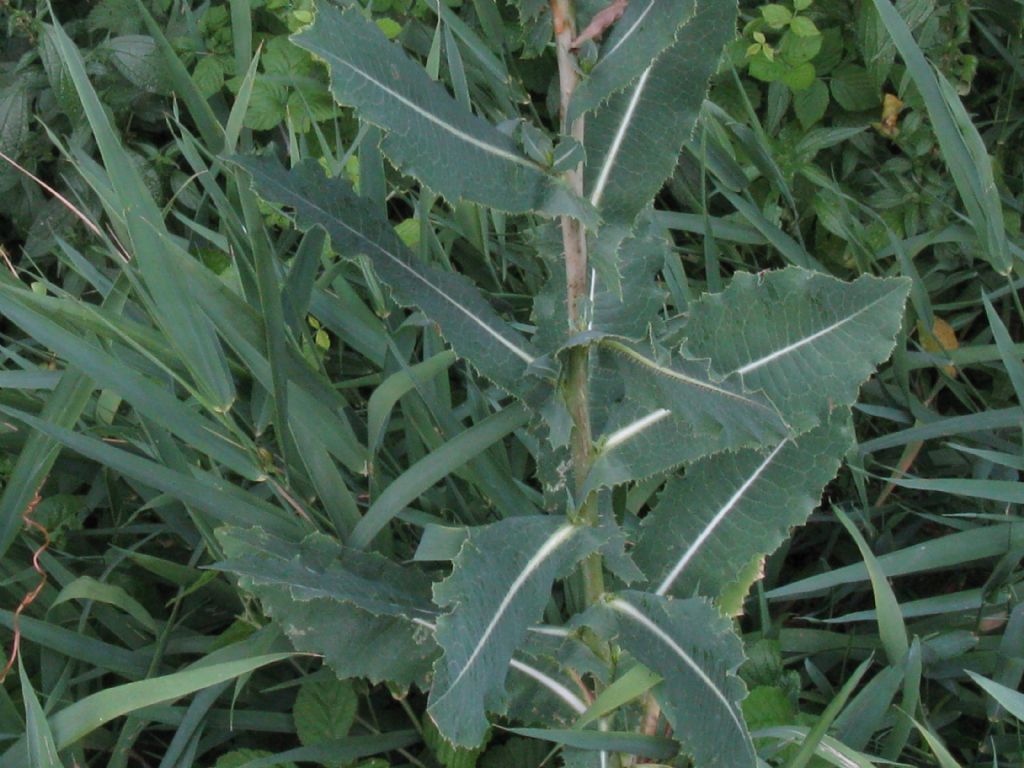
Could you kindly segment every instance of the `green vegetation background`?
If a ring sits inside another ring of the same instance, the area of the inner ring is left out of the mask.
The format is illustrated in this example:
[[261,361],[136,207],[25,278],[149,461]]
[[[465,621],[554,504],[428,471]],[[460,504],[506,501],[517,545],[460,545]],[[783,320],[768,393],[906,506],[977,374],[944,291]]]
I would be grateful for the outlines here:
[[[674,312],[736,271],[759,271],[812,256],[842,278],[892,269],[913,279],[912,300],[893,361],[865,387],[856,413],[859,444],[813,520],[769,560],[740,620],[746,642],[747,721],[765,732],[820,725],[839,758],[813,757],[812,765],[864,765],[870,754],[909,765],[1018,766],[1024,764],[1022,724],[976,683],[972,672],[1016,690],[1024,670],[1022,586],[1024,471],[1020,220],[1024,197],[1023,6],[1009,0],[902,0],[896,3],[928,60],[953,84],[991,159],[1015,278],[997,273],[968,224],[955,173],[981,174],[950,154],[874,6],[857,0],[798,0],[793,4],[741,3],[743,24],[716,77],[700,128],[658,200],[659,221],[673,231],[676,257],[665,264],[660,278]],[[251,279],[231,257],[223,221],[259,218],[272,236],[264,243],[288,265],[283,316],[311,371],[325,375],[360,433],[377,417],[373,473],[361,475],[357,456],[335,479],[346,491],[315,513],[329,525],[343,526],[404,465],[441,445],[469,418],[486,412],[487,395],[470,369],[451,364],[438,337],[406,320],[365,265],[342,265],[310,237],[300,242],[271,207],[245,212],[202,180],[211,146],[173,79],[184,71],[241,148],[287,146],[348,177],[389,214],[405,243],[472,276],[524,324],[540,277],[518,256],[518,233],[472,206],[420,200],[376,150],[376,134],[333,103],[323,68],[287,38],[313,18],[309,0],[146,0],[163,38],[157,38],[134,0],[53,0],[53,11],[77,46],[120,139],[177,241],[232,287]],[[92,454],[63,451],[45,478],[31,515],[51,536],[38,564],[49,580],[20,620],[22,660],[0,689],[0,750],[49,715],[56,736],[69,740],[64,765],[233,767],[286,748],[322,764],[537,766],[548,753],[536,743],[499,735],[481,755],[452,755],[429,729],[418,692],[404,699],[362,682],[339,682],[313,658],[295,657],[272,666],[242,668],[240,646],[270,654],[289,650],[252,598],[208,566],[210,534],[171,497],[129,476],[97,447]],[[98,155],[76,91],[45,28],[45,2],[0,0],[0,151],[56,189],[100,227],[94,232],[26,173],[0,163],[0,247],[10,268],[40,296],[78,297],[86,307],[116,301],[122,288],[108,260],[119,249],[88,176]],[[498,39],[515,66],[516,89],[542,114],[554,110],[548,30],[541,22],[522,28],[500,0],[449,1],[442,20],[425,0],[373,0],[370,7],[382,30],[433,65],[452,90],[499,102],[474,41]],[[171,467],[207,460],[200,443],[179,451],[159,424],[125,406],[115,388],[76,390],[47,343],[0,317],[0,404],[74,426],[100,445],[119,445]],[[41,536],[20,518],[49,450],[0,422],[0,548],[0,639],[10,648],[15,609],[39,580],[31,559]],[[505,479],[453,475],[416,501],[427,512],[487,519],[476,501],[486,483],[533,485],[527,452],[514,446],[490,458]],[[304,505],[277,483],[272,387],[249,384],[236,396],[273,481],[258,487],[268,503]],[[167,704],[147,688],[121,689],[114,704],[87,698],[104,690],[192,670],[208,667],[202,693]],[[165,341],[127,316],[121,331],[143,365],[173,383],[176,373],[148,354]],[[343,297],[345,308],[286,299],[311,281]],[[883,652],[896,631],[913,645],[906,666],[886,666]],[[395,382],[407,363],[422,362],[432,376],[421,392]],[[766,738],[762,755],[773,764],[791,764],[795,753]],[[620,502],[639,516],[659,490],[653,485]],[[832,508],[850,513],[863,538],[852,537]],[[399,530],[387,547],[410,554],[410,535]],[[103,324],[110,315],[83,313],[65,322]],[[918,722],[907,730],[899,708],[911,709]],[[241,91],[249,101],[244,114],[231,113]],[[98,728],[82,725],[100,711],[109,716]],[[259,67],[245,77],[258,47]]]

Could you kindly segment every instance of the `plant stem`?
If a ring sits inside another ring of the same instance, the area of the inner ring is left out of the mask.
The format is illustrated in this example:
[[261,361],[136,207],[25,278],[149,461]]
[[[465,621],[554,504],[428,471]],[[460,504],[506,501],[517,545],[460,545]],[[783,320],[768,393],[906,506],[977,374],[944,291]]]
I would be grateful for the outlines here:
[[[597,507],[593,496],[587,499],[579,498],[592,462],[593,445],[589,406],[589,348],[580,345],[569,352],[565,382],[566,401],[574,424],[571,448],[577,502],[583,502],[576,517],[582,523],[597,524]],[[567,290],[566,297],[569,326],[572,333],[584,330],[585,320],[583,309],[587,298],[589,283],[586,231],[580,221],[564,215],[561,219]],[[572,51],[572,43],[576,36],[575,11],[571,0],[551,0],[558,64],[562,131],[582,143],[584,135],[584,123],[582,118],[569,125],[565,124],[568,108],[578,81],[575,55]],[[604,591],[603,566],[600,555],[592,555],[583,563],[584,596],[587,605],[593,604]],[[576,194],[583,196],[583,163],[565,173],[566,180]]]
[[[571,48],[575,35],[575,12],[571,0],[551,0],[558,64],[562,131],[582,143],[584,135],[584,122],[582,118],[567,126],[566,120],[569,104],[579,80],[576,65],[576,58]],[[588,264],[585,229],[578,220],[564,215],[561,219],[565,257],[568,311],[570,326],[579,331],[582,320],[581,310],[588,291]],[[573,191],[578,195],[583,196],[583,163],[566,172],[565,177]]]

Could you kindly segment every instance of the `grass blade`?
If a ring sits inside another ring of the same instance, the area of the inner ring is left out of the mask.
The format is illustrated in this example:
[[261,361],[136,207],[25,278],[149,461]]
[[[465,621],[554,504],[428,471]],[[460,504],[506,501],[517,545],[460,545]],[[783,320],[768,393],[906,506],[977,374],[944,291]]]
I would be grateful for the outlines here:
[[905,624],[896,598],[886,576],[862,534],[842,510],[834,508],[835,514],[857,545],[871,581],[876,607],[879,631],[882,643],[891,666],[896,667],[902,665],[909,649]]
[[385,490],[372,505],[356,527],[349,543],[351,547],[366,548],[372,540],[402,509],[435,483],[508,434],[526,424],[531,416],[523,404],[515,404],[487,418],[462,432],[412,466],[393,482]]
[[981,245],[980,253],[1001,274],[1009,274],[1012,262],[1004,224],[1001,201],[993,176],[992,163],[982,140],[953,88],[943,75],[933,68],[914,39],[910,29],[890,0],[872,0],[895,44],[907,65],[907,71],[923,97],[945,160],[967,210]]
[[[198,691],[241,676],[260,668],[291,657],[290,652],[257,656],[201,667],[110,688],[83,698],[52,716],[48,722],[58,749],[67,748],[110,721],[148,706],[174,700]],[[22,738],[0,757],[0,763],[6,768],[37,768],[29,759],[26,739]]]

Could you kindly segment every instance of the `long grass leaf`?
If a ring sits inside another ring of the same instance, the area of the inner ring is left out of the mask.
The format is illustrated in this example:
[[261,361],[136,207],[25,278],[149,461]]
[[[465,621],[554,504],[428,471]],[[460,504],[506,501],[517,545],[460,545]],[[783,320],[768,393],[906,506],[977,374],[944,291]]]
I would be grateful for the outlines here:
[[529,419],[529,412],[521,403],[508,407],[465,430],[406,470],[401,476],[391,483],[373,503],[353,532],[350,545],[357,548],[366,548],[375,536],[406,506],[437,482],[464,464],[471,458],[527,423]]
[[[196,668],[106,689],[79,700],[52,716],[48,721],[58,749],[67,748],[110,721],[148,706],[177,699],[203,689],[241,676],[260,668],[290,658],[293,654],[280,653],[263,655]],[[0,757],[0,762],[7,768],[37,768],[29,760],[26,748],[26,742],[23,738]]]
[[910,29],[890,0],[873,0],[886,28],[907,65],[907,71],[923,97],[944,158],[967,210],[981,245],[980,255],[1002,274],[1008,274],[1012,264],[1005,228],[1000,197],[994,179],[991,161],[981,137],[952,86],[929,62],[913,37]]

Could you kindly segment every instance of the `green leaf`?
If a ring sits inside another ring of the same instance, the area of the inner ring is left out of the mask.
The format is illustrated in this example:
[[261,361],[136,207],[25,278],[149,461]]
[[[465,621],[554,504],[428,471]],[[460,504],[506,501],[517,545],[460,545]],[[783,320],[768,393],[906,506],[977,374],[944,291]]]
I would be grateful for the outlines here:
[[431,752],[435,760],[444,768],[475,768],[478,758],[486,750],[486,743],[472,749],[457,747],[446,741],[430,718],[425,718],[422,724],[424,742]]
[[[218,759],[213,768],[240,768],[257,759],[271,757],[272,753],[266,750],[248,749],[238,749],[225,754]],[[282,763],[274,763],[273,768],[296,768],[293,763]]]
[[790,23],[790,29],[796,36],[807,38],[820,36],[820,32],[814,22],[808,16],[796,16]]
[[127,593],[123,588],[116,585],[98,581],[88,576],[80,576],[63,588],[50,605],[51,609],[62,603],[72,600],[96,601],[109,604],[120,608],[153,634],[157,633],[157,626],[153,618],[143,605]]
[[451,351],[444,351],[406,369],[397,372],[388,377],[376,387],[368,402],[367,411],[367,443],[371,453],[375,453],[380,446],[390,413],[395,404],[407,393],[418,387],[428,384],[432,379],[448,369],[454,363],[455,357]]
[[605,338],[598,344],[600,364],[592,374],[592,412],[610,414],[601,424],[594,457],[583,493],[646,477],[724,450],[775,444],[790,431],[773,404],[760,393],[746,390],[738,377],[722,379],[709,374],[707,361],[696,361],[638,351],[640,347]]
[[169,83],[157,45],[153,38],[147,35],[124,35],[109,40],[106,45],[110,52],[112,61],[116,69],[133,85],[141,90],[153,93],[168,93]]
[[261,57],[261,62],[265,73],[291,77],[310,76],[316,74],[316,66],[310,55],[286,37],[271,37],[267,42]]
[[332,677],[305,681],[300,688],[292,712],[297,734],[301,743],[308,746],[342,739],[347,736],[356,718],[359,700],[351,683]]
[[[290,749],[276,754],[251,759],[231,768],[289,768],[294,763],[329,765],[336,763],[346,765],[356,760],[373,755],[403,749],[416,744],[422,739],[416,730],[406,730],[362,736],[351,736],[341,740]],[[376,762],[370,762],[370,768],[374,766]]]
[[1009,274],[1012,264],[1003,215],[999,189],[994,180],[992,162],[981,137],[952,86],[927,60],[914,39],[911,30],[889,0],[872,0],[907,67],[907,71],[923,97],[945,160],[966,208],[981,244],[979,252],[1000,274]]
[[843,511],[837,507],[833,511],[854,540],[863,560],[871,581],[877,615],[880,639],[891,667],[896,667],[903,664],[909,648],[906,626],[897,600],[884,572],[863,536]]
[[217,535],[227,558],[216,565],[216,569],[232,573],[243,579],[246,588],[257,588],[262,585],[287,586],[296,602],[325,597],[341,603],[350,603],[366,611],[412,622],[418,619],[432,620],[437,614],[430,603],[429,583],[422,572],[397,565],[375,553],[365,553],[345,546],[322,534],[314,533],[297,543],[273,535],[260,528],[245,529],[231,526],[218,528]]
[[734,673],[743,661],[742,646],[731,625],[713,606],[698,598],[681,600],[627,590],[612,598],[605,607],[616,619],[616,641],[639,661],[664,679],[653,692],[673,730],[673,735],[701,768],[754,768],[757,758],[739,705],[746,694],[745,686]]
[[641,696],[662,681],[661,677],[652,672],[640,663],[630,669],[601,692],[573,726],[577,729],[581,729],[592,722],[612,713],[619,708]]
[[191,75],[196,87],[204,98],[208,98],[219,92],[223,88],[225,80],[225,69],[223,61],[219,57],[212,55],[208,55],[199,59]]
[[523,21],[534,19],[550,8],[549,3],[544,0],[512,0],[512,4],[517,8],[520,18]]
[[[194,666],[179,672],[108,688],[80,699],[49,718],[49,724],[57,749],[65,749],[114,719],[155,704],[172,701],[195,692],[245,675],[255,670],[288,658],[292,655],[280,653],[254,656],[202,666]],[[30,763],[25,736],[0,756],[0,762],[7,768],[37,768],[37,763]]]
[[1024,365],[1019,354],[1015,350],[1013,339],[1005,325],[986,294],[982,296],[987,318],[1001,358],[1016,395],[1018,404],[1024,405]]
[[638,215],[646,208],[675,167],[681,149],[692,133],[708,88],[708,80],[717,68],[719,53],[724,45],[734,37],[737,10],[733,0],[698,0],[696,13],[679,31],[676,42],[642,73],[632,86],[616,94],[594,115],[587,119],[585,142],[587,161],[584,176],[587,199],[600,212],[603,222],[601,236],[594,241],[595,264],[603,281],[617,286],[619,271],[615,265],[615,255],[621,242],[630,232]]
[[514,403],[503,410],[484,419],[454,436],[440,447],[432,451],[407,469],[379,495],[353,530],[349,543],[356,548],[365,548],[383,528],[409,504],[436,483],[515,430],[526,425],[531,415],[522,403]]
[[25,737],[27,741],[29,764],[34,768],[65,768],[59,757],[53,734],[49,726],[44,711],[26,674],[20,656],[18,662],[20,681],[25,710]]
[[137,31],[140,23],[140,16],[133,0],[100,0],[90,11],[87,19],[90,29],[103,29],[118,34],[125,34]]
[[952,755],[939,737],[933,733],[931,729],[926,725],[921,724],[917,720],[913,720],[914,724],[935,756],[938,764],[939,768],[961,768],[961,765]]
[[287,114],[288,90],[286,86],[259,77],[253,83],[252,89],[244,115],[243,123],[245,127],[258,131],[271,130],[281,123]]
[[801,91],[809,89],[816,81],[816,74],[815,67],[810,63],[804,63],[793,67],[786,72],[782,78],[783,82],[793,91]]
[[454,100],[441,85],[433,80],[357,8],[341,10],[321,2],[314,24],[293,37],[294,42],[325,61],[331,72],[331,91],[340,103],[356,108],[361,118],[388,131],[380,146],[395,164],[453,203],[465,199],[508,212],[541,212],[551,215],[571,215],[594,225],[595,217],[585,204],[574,196],[564,182],[518,152],[513,140]]
[[529,625],[539,619],[549,599],[553,581],[570,567],[601,546],[596,529],[574,525],[549,517],[518,517],[471,529],[448,578],[434,586],[434,602],[451,611],[437,620],[436,640],[445,652],[435,666],[435,676],[427,710],[443,736],[457,746],[474,747],[483,742],[488,728],[487,711],[502,711],[505,680],[513,653],[525,637]]
[[[507,683],[509,698],[507,718],[517,722],[538,723],[550,726],[556,725],[567,727],[588,708],[585,701],[573,691],[575,687],[566,672],[567,660],[554,658],[554,654],[532,653],[525,662],[522,658],[513,658],[510,665],[515,675],[510,675]],[[531,632],[530,640],[536,641],[538,634]]]
[[74,83],[105,165],[110,184],[118,202],[118,215],[123,217],[129,232],[134,260],[150,292],[144,296],[153,309],[154,318],[163,332],[179,352],[182,360],[192,373],[203,396],[212,408],[226,411],[235,400],[236,394],[224,352],[211,323],[203,313],[194,311],[189,288],[183,277],[179,261],[193,258],[170,241],[160,213],[135,165],[121,143],[97,94],[90,82],[80,53],[61,27],[55,23],[53,39]]
[[283,86],[269,85],[266,78],[259,79],[260,93],[256,98],[255,86],[260,56],[259,50],[249,64],[238,86],[237,92],[224,128],[224,152],[234,154],[243,126],[256,130],[270,130],[284,117],[285,111],[281,103],[287,93]]
[[[73,121],[79,121],[82,116],[82,107],[66,67],[62,60],[54,39],[54,29],[46,24],[41,31],[38,48],[39,55],[44,68],[52,91],[62,111]],[[0,127],[0,137],[5,133]],[[0,139],[0,150],[4,142]],[[5,121],[0,117],[0,125]],[[11,150],[2,150],[10,154]],[[0,108],[0,115],[4,110]]]
[[508,728],[510,732],[535,739],[539,739],[589,751],[620,752],[644,756],[654,759],[669,759],[675,756],[678,750],[674,741],[664,737],[644,735],[626,731],[586,731],[555,729],[523,728]]
[[28,90],[21,85],[7,87],[0,95],[0,152],[16,158],[29,135],[29,101]]
[[778,4],[767,4],[760,7],[761,14],[766,23],[770,26],[777,28],[781,28],[791,23],[793,16],[792,12],[785,6]]
[[[665,232],[642,214],[636,231],[621,244],[620,261],[629,268],[624,271],[618,286],[597,279],[589,307],[588,329],[595,333],[640,340],[649,336],[653,327],[659,326],[659,313],[664,305],[665,293],[658,283],[657,275],[664,268],[667,258],[676,258]],[[562,257],[561,232],[557,231],[557,242],[551,237],[556,229],[552,226],[542,230],[540,249],[547,259],[550,276],[546,286],[534,296],[534,321],[538,329],[532,340],[543,352],[552,353],[568,343],[572,330],[566,307],[566,276]]]
[[849,111],[862,111],[873,110],[881,106],[881,96],[877,85],[867,70],[862,67],[850,64],[837,69],[833,74],[831,84],[831,92],[834,99],[840,106]]
[[255,496],[224,482],[221,478],[194,468],[189,475],[153,461],[114,447],[101,440],[83,435],[17,410],[0,405],[0,411],[110,469],[124,474],[172,496],[225,522],[259,524],[280,533],[295,530],[295,521],[286,518],[282,510]]
[[6,317],[20,326],[37,341],[87,375],[99,386],[110,388],[131,403],[135,409],[250,480],[260,480],[266,475],[245,452],[235,445],[235,439],[220,426],[203,417],[178,399],[166,387],[146,377],[91,340],[66,321],[67,325],[56,322],[61,316],[57,305],[75,304],[75,301],[40,297],[29,291],[0,284],[0,304]]
[[289,172],[271,159],[248,157],[234,160],[253,177],[258,192],[270,200],[294,208],[300,228],[322,227],[330,234],[335,247],[351,259],[361,253],[369,256],[379,277],[390,286],[400,303],[419,306],[428,317],[438,324],[457,352],[467,358],[486,376],[512,393],[524,394],[534,385],[526,378],[526,370],[536,357],[533,348],[519,333],[503,320],[465,277],[428,266],[415,257],[401,241],[391,225],[369,201],[356,195],[347,182],[340,179],[327,180],[316,162],[306,161]]
[[815,79],[811,86],[804,90],[794,93],[793,102],[795,112],[802,126],[806,129],[810,128],[824,117],[830,101],[829,89],[821,79]]
[[823,37],[819,34],[807,37],[801,37],[791,32],[786,32],[780,44],[779,51],[786,63],[794,66],[809,62],[820,52],[823,42]]
[[815,724],[807,733],[798,751],[786,765],[786,768],[805,768],[813,758],[819,745],[823,740],[829,728],[842,710],[873,662],[870,658],[860,664],[850,677],[845,681],[842,687],[825,708]]
[[750,59],[749,66],[750,75],[763,82],[770,83],[780,80],[787,72],[786,64],[780,58],[769,58],[762,52]]
[[775,686],[766,686],[762,685],[751,689],[748,696],[742,703],[742,709],[745,720],[753,731],[775,725],[784,725],[793,721],[796,715],[795,708],[786,692]]
[[670,410],[663,408],[653,410],[631,400],[622,400],[616,406],[612,417],[605,425],[582,493],[586,494],[601,487],[610,487],[634,480],[642,479],[718,452],[740,446],[730,446],[722,431],[699,433],[682,419],[675,418]]
[[848,416],[841,411],[832,414],[826,423],[794,440],[784,439],[768,454],[753,450],[719,454],[699,461],[687,468],[685,476],[672,478],[661,493],[657,505],[644,519],[634,557],[659,594],[692,595],[696,593],[716,599],[734,582],[751,560],[769,554],[788,538],[791,527],[803,524],[818,504],[823,488],[837,473],[842,457],[854,440]]
[[[985,526],[929,539],[921,543],[879,556],[875,559],[887,578],[939,569],[960,568],[965,563],[983,559],[1002,556],[1024,546],[1024,524],[1011,523]],[[832,588],[836,586],[870,580],[870,576],[864,563],[857,563],[786,584],[765,593],[769,599],[792,598]]]
[[115,2],[123,2],[131,6],[129,10],[120,14],[121,19],[130,18],[134,15],[140,16],[144,26],[155,42],[170,84],[176,95],[185,105],[209,151],[214,153],[219,152],[223,144],[223,129],[205,97],[194,84],[177,52],[151,14],[143,0],[115,0]]
[[967,674],[1008,712],[1020,721],[1024,722],[1024,694],[988,679],[966,669]]
[[645,0],[630,3],[603,43],[598,61],[577,86],[573,94],[566,121],[570,125],[583,115],[596,109],[612,95],[632,84],[668,48],[675,42],[681,28],[693,18],[696,8],[696,0]]
[[599,344],[617,362],[628,396],[653,411],[668,410],[673,417],[691,426],[696,433],[721,432],[721,438],[730,445],[761,444],[781,438],[787,434],[786,426],[772,404],[762,394],[745,392],[736,377],[715,382],[710,376],[708,362],[673,358],[664,352],[664,360],[656,359],[651,351],[606,338]]
[[865,275],[850,283],[795,267],[759,275],[737,273],[725,292],[706,296],[691,305],[685,350],[695,358],[711,358],[713,370],[723,377],[739,373],[747,390],[763,390],[792,428],[802,432],[820,422],[833,408],[853,405],[863,382],[892,352],[910,287],[909,279],[880,279]]
[[[35,429],[30,433],[16,459],[0,498],[0,560],[18,536],[23,524],[21,516],[39,490],[59,456],[61,445],[59,441]],[[63,373],[58,384],[48,398],[40,415],[43,421],[67,428],[75,426],[89,401],[95,386],[92,381],[78,371],[70,370]]]
[[433,622],[437,614],[430,601],[429,581],[421,571],[397,565],[380,556],[348,548],[321,534],[312,534],[299,544],[270,534],[263,530],[225,527],[216,532],[227,559],[214,567],[238,576],[240,586],[258,596],[266,613],[277,621],[298,650],[320,654],[340,678],[366,677],[375,683],[386,680],[403,687],[424,679],[437,650],[433,637]]

